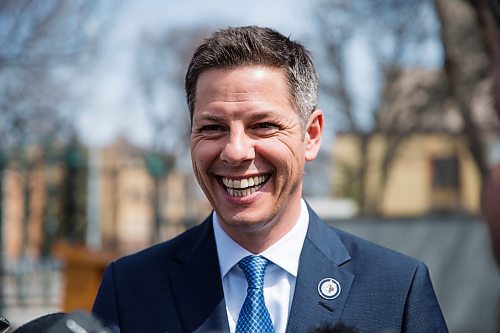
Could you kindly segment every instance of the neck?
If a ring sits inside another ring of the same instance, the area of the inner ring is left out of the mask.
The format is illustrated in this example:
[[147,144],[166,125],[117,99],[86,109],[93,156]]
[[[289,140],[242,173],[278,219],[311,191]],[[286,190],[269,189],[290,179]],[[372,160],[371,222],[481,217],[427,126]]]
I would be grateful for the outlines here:
[[241,246],[253,254],[257,254],[261,253],[277,242],[291,230],[296,224],[300,216],[301,210],[301,200],[300,196],[296,202],[290,202],[288,206],[284,209],[282,213],[276,216],[272,219],[251,227],[244,226],[235,228],[228,228],[226,224],[221,223],[222,229],[235,241]]

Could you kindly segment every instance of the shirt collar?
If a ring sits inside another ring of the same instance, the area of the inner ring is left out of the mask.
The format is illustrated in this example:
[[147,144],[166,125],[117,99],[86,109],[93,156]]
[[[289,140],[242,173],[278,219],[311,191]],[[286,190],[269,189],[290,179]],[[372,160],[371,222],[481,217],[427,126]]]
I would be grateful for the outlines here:
[[[301,199],[301,208],[299,218],[297,222],[292,229],[273,245],[265,250],[260,254],[289,273],[296,277],[298,272],[299,259],[307,231],[309,222],[309,216],[307,207],[303,199]],[[233,240],[221,227],[216,215],[213,211],[213,226],[222,278],[243,258],[252,254]]]

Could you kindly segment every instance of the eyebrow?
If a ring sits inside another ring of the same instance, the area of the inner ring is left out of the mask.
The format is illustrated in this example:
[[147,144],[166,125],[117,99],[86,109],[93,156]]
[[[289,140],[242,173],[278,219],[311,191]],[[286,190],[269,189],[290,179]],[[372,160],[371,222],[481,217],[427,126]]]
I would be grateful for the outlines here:
[[272,113],[267,111],[262,111],[264,112],[260,112],[252,114],[251,117],[252,120],[260,120],[265,119],[271,117]]
[[[215,122],[220,121],[224,119],[224,117],[215,113],[204,113],[196,117],[192,120],[195,121],[201,121],[206,120]],[[274,114],[273,113],[268,111],[260,111],[262,112],[257,111],[250,115],[251,120],[255,121],[265,119],[270,117]]]
[[200,115],[193,118],[193,121],[200,121],[204,120],[215,121],[219,121],[223,119],[223,117],[219,115],[211,113],[204,113]]

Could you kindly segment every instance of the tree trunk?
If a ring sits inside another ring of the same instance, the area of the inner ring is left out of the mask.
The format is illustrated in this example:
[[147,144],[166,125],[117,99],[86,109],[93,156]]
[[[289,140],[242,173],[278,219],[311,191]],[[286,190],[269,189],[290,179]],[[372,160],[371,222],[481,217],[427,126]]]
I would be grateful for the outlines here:
[[[482,181],[488,178],[489,170],[484,149],[485,145],[480,130],[474,120],[470,104],[474,92],[477,85],[484,77],[485,67],[480,63],[470,66],[470,56],[473,51],[475,56],[484,51],[484,45],[474,50],[464,50],[468,47],[459,43],[462,37],[470,39],[477,29],[474,25],[465,27],[463,22],[457,22],[451,10],[455,6],[461,5],[466,7],[467,3],[462,0],[436,0],[436,11],[441,24],[441,33],[445,57],[444,67],[448,78],[448,83],[453,97],[456,102],[459,113],[463,121],[463,127],[462,132],[468,142],[469,150],[477,167]],[[465,29],[469,36],[459,36]]]
[[359,180],[359,215],[364,216],[371,214],[369,203],[367,199],[368,197],[367,193],[368,185],[367,187],[368,167],[368,149],[370,135],[363,133],[359,133],[359,146],[360,160],[358,182]]

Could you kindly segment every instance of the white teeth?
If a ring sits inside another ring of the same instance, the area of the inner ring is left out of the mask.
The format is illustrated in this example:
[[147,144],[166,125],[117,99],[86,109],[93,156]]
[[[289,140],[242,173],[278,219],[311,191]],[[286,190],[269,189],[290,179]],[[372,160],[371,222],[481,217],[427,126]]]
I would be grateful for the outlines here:
[[253,193],[262,188],[263,184],[267,179],[267,176],[254,176],[256,177],[251,177],[244,179],[235,180],[224,177],[222,178],[222,182],[225,186],[227,191],[230,195],[240,197],[247,196]]
[[256,177],[252,177],[244,179],[234,180],[228,178],[222,177],[222,181],[224,185],[230,188],[237,189],[244,189],[255,186],[259,185],[264,182],[266,181],[266,176],[254,176]]

